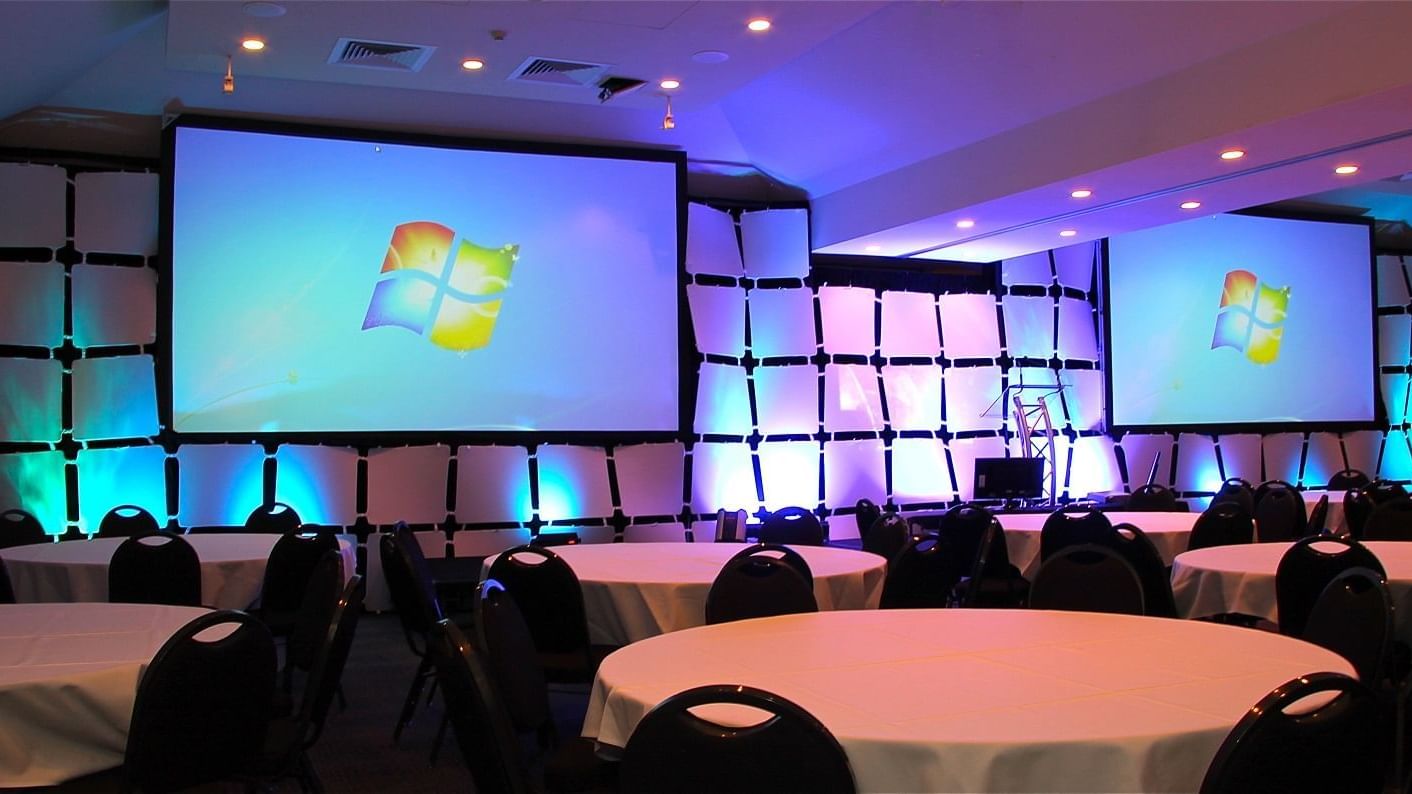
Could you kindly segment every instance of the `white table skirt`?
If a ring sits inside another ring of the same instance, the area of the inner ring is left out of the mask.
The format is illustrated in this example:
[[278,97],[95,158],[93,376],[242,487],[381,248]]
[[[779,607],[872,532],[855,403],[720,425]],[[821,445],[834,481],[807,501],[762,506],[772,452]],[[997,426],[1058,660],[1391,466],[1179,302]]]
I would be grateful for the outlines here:
[[1330,651],[1280,635],[1208,623],[1092,613],[955,609],[826,612],[729,623],[672,633],[627,646],[606,658],[594,683],[583,734],[621,748],[647,711],[670,695],[694,686],[719,683],[757,686],[789,698],[819,718],[845,748],[860,792],[1040,791],[1195,791],[1222,740],[1246,711],[1273,688],[1299,675],[1327,670],[1353,675],[1350,664]]
[[1302,497],[1306,507],[1306,516],[1312,511],[1320,498],[1326,495],[1329,497],[1328,510],[1325,523],[1327,529],[1340,533],[1346,532],[1347,528],[1343,503],[1346,491],[1332,491],[1317,490],[1313,491],[1302,491]]
[[[1191,530],[1201,513],[1159,512],[1105,512],[1112,524],[1130,523],[1141,529],[1156,547],[1165,564],[1170,565],[1176,556],[1187,549]],[[1048,514],[997,514],[997,518],[1004,530],[1010,561],[1019,568],[1024,576],[1032,580],[1040,564],[1040,534]]]
[[[18,602],[104,602],[108,600],[108,565],[122,538],[97,538],[0,549]],[[269,555],[280,535],[272,534],[190,534],[181,536],[192,545],[200,559],[202,583],[202,604],[218,608],[247,609],[259,598],[264,572]],[[341,535],[338,539],[346,576],[352,576],[356,560],[352,536]]]
[[[732,543],[617,543],[562,546],[551,549],[569,564],[581,583],[591,643],[609,645],[623,645],[650,637],[703,624],[706,597],[713,579],[727,560],[746,546]],[[811,567],[816,599],[821,610],[875,609],[879,605],[887,562],[880,556],[853,550],[828,547],[794,546]],[[491,557],[484,562],[483,577],[495,558]]]
[[154,654],[178,628],[207,611],[203,608],[144,605],[87,603],[0,605],[0,787],[48,786],[122,764],[138,680]]
[[[1275,588],[1275,574],[1280,560],[1292,543],[1256,543],[1205,548],[1183,553],[1176,558],[1172,573],[1173,590],[1179,614],[1185,617],[1198,617],[1227,612],[1239,612],[1279,622]],[[1395,633],[1401,639],[1412,643],[1412,543],[1376,541],[1363,544],[1376,555],[1385,568],[1389,592],[1394,603]]]

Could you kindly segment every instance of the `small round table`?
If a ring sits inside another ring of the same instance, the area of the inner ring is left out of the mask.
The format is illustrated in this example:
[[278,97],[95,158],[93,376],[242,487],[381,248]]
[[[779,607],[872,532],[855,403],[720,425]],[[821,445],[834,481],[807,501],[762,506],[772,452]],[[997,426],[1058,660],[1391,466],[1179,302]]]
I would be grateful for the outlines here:
[[[551,549],[568,563],[581,583],[591,643],[619,646],[657,635],[703,625],[705,600],[713,580],[726,561],[746,547],[740,543],[616,543],[560,546]],[[875,554],[832,547],[792,546],[807,561],[813,574],[815,596],[821,610],[875,609],[880,601],[887,561]],[[484,577],[495,557],[484,560]]]
[[[1281,635],[1210,623],[1096,613],[954,609],[825,612],[750,620],[689,629],[648,639],[613,652],[602,664],[594,684],[583,733],[604,745],[622,747],[647,711],[674,693],[705,684],[742,684],[766,689],[795,702],[818,718],[842,744],[860,792],[937,791],[1196,791],[1220,743],[1246,711],[1277,685],[1317,670],[1353,674],[1352,665],[1331,651]],[[711,718],[738,723],[723,705]]]
[[[1151,540],[1166,564],[1170,565],[1175,557],[1187,548],[1191,531],[1201,513],[1179,512],[1104,512],[1112,524],[1129,523],[1138,527]],[[1026,577],[1032,579],[1040,563],[1040,537],[1042,528],[1050,514],[1002,514],[995,515],[1004,530],[1008,555],[1012,564],[1016,565]]]
[[0,787],[50,785],[122,764],[138,680],[155,653],[177,629],[209,610],[203,608],[126,604],[85,603],[0,605],[0,738]]

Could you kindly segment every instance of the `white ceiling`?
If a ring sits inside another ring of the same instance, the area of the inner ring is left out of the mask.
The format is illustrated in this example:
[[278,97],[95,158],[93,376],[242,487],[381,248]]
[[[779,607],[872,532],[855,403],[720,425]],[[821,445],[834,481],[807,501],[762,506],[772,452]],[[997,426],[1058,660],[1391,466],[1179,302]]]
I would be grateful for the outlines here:
[[[185,111],[443,134],[683,149],[691,162],[692,192],[763,200],[808,198],[813,208],[813,245],[820,252],[988,261],[1190,217],[1177,203],[1199,199],[1203,214],[1335,190],[1320,201],[1406,213],[1408,201],[1375,201],[1352,186],[1400,175],[1412,166],[1412,72],[1404,63],[1412,3],[1298,2],[850,2],[846,0],[745,1],[301,2],[286,0],[282,17],[253,17],[242,2],[0,2],[0,145],[155,155],[162,115]],[[649,86],[600,105],[597,86],[529,84],[505,79],[534,56],[609,64],[608,74],[648,80]],[[334,43],[345,36],[436,47],[419,73],[398,73],[327,64]],[[665,76],[683,81],[673,96],[676,129],[660,129],[666,101],[654,83]],[[237,42],[252,33],[268,40],[264,53],[244,54]],[[726,52],[726,63],[699,64],[691,56],[705,49]],[[232,55],[237,91],[221,93],[227,54]],[[758,15],[776,23],[763,35],[746,31],[743,23]],[[458,66],[468,55],[486,59],[487,69],[469,74]],[[1363,166],[1355,177],[1336,177],[1331,168],[1347,161]],[[1228,163],[1215,155],[1231,145],[1251,153]],[[1075,186],[1096,191],[1085,201],[1068,197]]]

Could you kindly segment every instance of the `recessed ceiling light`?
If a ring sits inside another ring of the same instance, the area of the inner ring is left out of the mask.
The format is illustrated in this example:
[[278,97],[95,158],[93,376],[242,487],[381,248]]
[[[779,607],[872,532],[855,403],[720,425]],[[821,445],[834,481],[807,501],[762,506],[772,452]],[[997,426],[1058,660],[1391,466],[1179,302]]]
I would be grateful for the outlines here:
[[870,252],[876,252],[881,250],[881,245],[875,244],[870,244],[865,246],[865,251]]
[[659,87],[666,90],[671,90],[679,88],[681,84],[679,80],[673,79],[664,79],[659,82]]
[[1079,188],[1071,191],[1070,196],[1076,199],[1082,199],[1091,197],[1093,193],[1092,189],[1084,188]]
[[1338,165],[1334,170],[1335,173],[1341,175],[1349,175],[1357,173],[1359,170],[1359,166],[1351,164]]
[[252,37],[242,40],[241,45],[245,50],[254,52],[263,50],[266,46],[264,41],[257,38]]
[[1193,200],[1189,200],[1181,203],[1179,208],[1186,210],[1192,210],[1201,207],[1201,202]]
[[747,22],[747,28],[754,32],[763,32],[769,30],[772,25],[771,20],[764,18],[753,18]]
[[694,53],[691,57],[694,62],[705,64],[718,64],[728,61],[730,57],[728,53],[717,50],[704,50]]
[[1071,237],[1076,236],[1078,232],[1072,229],[1066,229],[1059,232],[1059,236],[1064,237]]
[[1225,150],[1220,153],[1220,158],[1224,160],[1236,160],[1244,157],[1246,153],[1244,150],[1235,148]]
[[485,63],[482,59],[476,58],[467,58],[462,61],[461,66],[463,70],[472,71],[477,71],[482,69],[485,67]]
[[975,221],[971,219],[963,219],[956,222],[956,227],[962,229],[968,229],[974,227]]
[[245,14],[253,17],[266,18],[273,18],[282,16],[286,13],[286,9],[279,3],[258,1],[245,3],[242,8]]

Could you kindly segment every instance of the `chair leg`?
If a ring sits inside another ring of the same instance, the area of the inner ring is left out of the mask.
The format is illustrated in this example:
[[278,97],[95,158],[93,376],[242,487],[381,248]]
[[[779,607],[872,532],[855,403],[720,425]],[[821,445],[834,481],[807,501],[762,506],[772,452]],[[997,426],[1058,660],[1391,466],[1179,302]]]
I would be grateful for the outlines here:
[[299,779],[302,791],[312,794],[324,794],[325,790],[321,780],[307,752],[301,752],[297,761]]
[[444,714],[433,743],[429,758],[430,765],[435,766],[439,759],[439,753],[443,743],[450,721],[449,712]]
[[400,716],[394,730],[393,739],[395,745],[399,742],[402,731],[410,721],[414,712],[423,687],[430,673],[432,663],[429,657],[422,657],[413,679]]
[[341,682],[337,686],[335,692],[339,707],[340,713],[345,712],[348,706],[347,702]]

